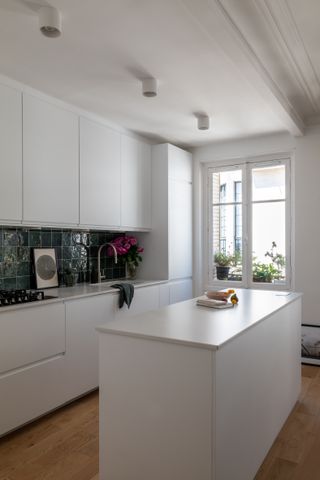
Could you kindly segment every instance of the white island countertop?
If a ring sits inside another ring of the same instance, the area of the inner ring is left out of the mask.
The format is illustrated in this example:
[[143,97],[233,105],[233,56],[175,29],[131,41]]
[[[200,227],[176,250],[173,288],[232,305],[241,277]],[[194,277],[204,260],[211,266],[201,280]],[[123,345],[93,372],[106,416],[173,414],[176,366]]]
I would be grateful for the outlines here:
[[240,303],[232,308],[220,310],[196,305],[196,298],[125,319],[110,322],[97,328],[98,332],[129,336],[197,346],[203,348],[216,350],[240,334],[302,296],[302,294],[294,292],[268,291],[263,290],[237,289],[236,292]]

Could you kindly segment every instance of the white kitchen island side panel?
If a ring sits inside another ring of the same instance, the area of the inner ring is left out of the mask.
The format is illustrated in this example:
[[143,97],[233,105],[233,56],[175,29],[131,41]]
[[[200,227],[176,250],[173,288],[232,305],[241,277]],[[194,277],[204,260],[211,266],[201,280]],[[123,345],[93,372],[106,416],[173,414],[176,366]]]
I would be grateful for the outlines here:
[[100,480],[179,480],[212,480],[212,394],[213,374],[212,351],[162,342],[109,334],[100,334]]
[[301,298],[299,298],[244,333],[215,352],[216,377],[215,382],[216,407],[215,424],[215,471],[217,480],[253,480],[268,451],[294,406],[299,396],[301,377],[300,354],[301,332]]

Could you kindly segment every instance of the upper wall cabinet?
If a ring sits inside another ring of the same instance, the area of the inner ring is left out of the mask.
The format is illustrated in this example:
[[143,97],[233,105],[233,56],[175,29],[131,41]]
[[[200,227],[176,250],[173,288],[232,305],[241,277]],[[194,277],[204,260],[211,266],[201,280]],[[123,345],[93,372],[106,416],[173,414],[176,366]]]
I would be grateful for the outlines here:
[[79,128],[78,115],[28,94],[24,94],[23,107],[23,159],[24,163],[23,174],[24,200],[24,222],[31,222],[53,224],[79,224]]
[[133,228],[140,229],[147,229],[151,228],[151,146],[135,139],[122,135],[121,140],[121,223],[122,227],[128,229]]
[[4,221],[12,221],[21,222],[22,218],[22,99],[21,92],[5,86],[0,85],[0,163],[1,167],[0,184],[0,219]]
[[100,124],[85,118],[80,118],[80,224],[87,225],[116,227],[120,227],[120,191],[121,159],[120,153],[121,143],[121,137],[120,133],[114,131]]

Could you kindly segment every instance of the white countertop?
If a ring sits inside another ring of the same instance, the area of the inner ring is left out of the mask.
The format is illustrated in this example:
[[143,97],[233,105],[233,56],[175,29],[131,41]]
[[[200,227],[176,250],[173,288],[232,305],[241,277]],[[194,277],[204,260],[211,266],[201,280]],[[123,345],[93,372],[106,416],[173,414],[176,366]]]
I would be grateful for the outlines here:
[[104,294],[119,294],[118,290],[111,288],[110,284],[121,283],[131,283],[134,285],[135,289],[153,285],[167,283],[169,280],[133,280],[116,279],[98,284],[89,284],[85,283],[76,285],[72,287],[64,287],[45,289],[43,290],[45,295],[55,297],[46,300],[20,304],[16,305],[12,305],[0,308],[0,313],[7,312],[11,312],[17,309],[29,308],[48,305],[57,302],[73,300],[90,296],[94,296]]
[[219,348],[224,344],[259,322],[265,319],[278,310],[301,297],[301,293],[242,289],[237,289],[236,292],[240,303],[233,308],[219,310],[196,305],[196,298],[153,311],[125,319],[116,320],[97,328],[99,332],[104,333],[130,336],[190,345],[215,350]]

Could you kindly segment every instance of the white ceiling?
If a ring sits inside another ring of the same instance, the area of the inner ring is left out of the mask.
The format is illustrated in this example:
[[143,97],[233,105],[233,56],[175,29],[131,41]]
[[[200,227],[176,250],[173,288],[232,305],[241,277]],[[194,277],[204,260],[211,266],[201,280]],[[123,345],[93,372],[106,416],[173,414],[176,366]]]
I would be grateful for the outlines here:
[[[0,73],[104,117],[124,127],[157,140],[165,140],[184,146],[194,146],[218,140],[289,130],[292,134],[301,134],[305,124],[318,121],[320,112],[320,67],[319,32],[320,0],[187,0],[50,0],[50,4],[60,9],[63,16],[63,35],[57,39],[43,38],[38,29],[37,9],[47,0],[0,0]],[[145,76],[154,76],[159,79],[159,95],[154,98],[142,97],[140,79]],[[203,132],[197,130],[195,114],[200,112],[212,115],[212,130]]]

